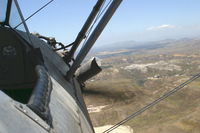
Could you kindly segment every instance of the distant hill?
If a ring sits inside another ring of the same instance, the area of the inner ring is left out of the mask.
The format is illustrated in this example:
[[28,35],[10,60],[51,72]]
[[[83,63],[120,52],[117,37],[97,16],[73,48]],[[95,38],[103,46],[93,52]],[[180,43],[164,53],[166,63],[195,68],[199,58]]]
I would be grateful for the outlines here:
[[142,51],[156,50],[156,53],[160,52],[158,51],[165,52],[173,52],[174,50],[178,51],[187,52],[187,50],[195,50],[200,48],[200,39],[198,38],[183,38],[178,40],[172,39],[168,39],[157,41],[144,42],[128,41],[114,43],[105,45],[95,46],[90,53],[90,56],[96,56],[104,58],[107,57],[119,55],[124,54],[133,54],[138,53]]

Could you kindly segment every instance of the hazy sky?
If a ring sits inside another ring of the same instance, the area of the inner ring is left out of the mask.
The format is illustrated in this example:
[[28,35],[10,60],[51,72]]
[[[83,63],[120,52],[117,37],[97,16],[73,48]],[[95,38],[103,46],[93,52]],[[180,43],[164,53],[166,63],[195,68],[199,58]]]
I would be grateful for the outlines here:
[[[175,38],[189,37],[200,36],[200,0],[123,0],[121,5],[112,19],[109,23],[106,28],[97,42],[98,45],[122,41],[132,40],[139,41],[157,40]],[[87,18],[94,5],[96,2],[96,0],[56,0],[46,8],[32,18],[27,22],[31,32],[38,32],[44,35],[51,36],[55,36],[57,40],[65,43],[69,43],[73,41],[80,30],[84,22]],[[24,14],[25,18],[43,5],[49,1],[47,0],[18,0]]]

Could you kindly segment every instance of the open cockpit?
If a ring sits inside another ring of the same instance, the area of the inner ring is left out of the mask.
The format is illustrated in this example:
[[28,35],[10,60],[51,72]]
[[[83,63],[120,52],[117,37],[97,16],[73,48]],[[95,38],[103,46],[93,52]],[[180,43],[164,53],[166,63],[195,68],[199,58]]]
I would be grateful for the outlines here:
[[0,89],[6,93],[11,97],[14,99],[23,103],[27,103],[27,101],[29,98],[35,83],[36,79],[36,75],[34,71],[35,63],[34,65],[31,59],[30,55],[27,51],[27,49],[26,42],[19,38],[15,32],[9,28],[4,27],[0,27],[0,37],[1,35],[0,42],[0,62],[1,60],[0,67]]
[[34,48],[31,39],[30,34],[24,20],[17,2],[17,0],[0,0],[0,5],[4,7],[0,9],[1,12],[0,17],[0,91],[2,91],[14,100],[21,103],[27,105],[31,109],[44,120],[50,123],[49,110],[49,106],[50,96],[52,88],[51,81],[50,77],[44,65],[44,63],[40,48]]
[[31,52],[29,43],[31,42],[29,39],[29,33],[20,10],[17,1],[13,0],[0,0],[1,7],[0,12],[1,12],[0,17],[0,73],[0,89],[8,95],[15,100],[16,100],[23,103],[27,103],[33,90],[34,86],[36,82],[35,64],[33,62],[30,55]]

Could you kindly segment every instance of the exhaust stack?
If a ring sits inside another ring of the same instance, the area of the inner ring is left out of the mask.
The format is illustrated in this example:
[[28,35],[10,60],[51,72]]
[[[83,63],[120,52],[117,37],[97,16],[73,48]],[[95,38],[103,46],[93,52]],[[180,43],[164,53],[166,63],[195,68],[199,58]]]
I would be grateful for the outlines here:
[[78,81],[81,83],[83,83],[87,80],[98,74],[98,73],[102,71],[101,66],[100,68],[100,63],[97,63],[99,62],[95,59],[97,58],[92,58],[92,59],[88,61],[88,62],[84,64],[78,69],[77,70],[75,74],[75,77],[76,75]]

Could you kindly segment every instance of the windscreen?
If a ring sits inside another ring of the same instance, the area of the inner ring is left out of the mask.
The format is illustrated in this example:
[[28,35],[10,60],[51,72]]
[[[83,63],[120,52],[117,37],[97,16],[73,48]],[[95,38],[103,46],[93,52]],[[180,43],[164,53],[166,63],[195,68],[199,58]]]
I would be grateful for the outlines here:
[[20,34],[23,38],[30,42],[30,40],[28,28],[27,28],[25,23],[21,12],[19,6],[17,2],[17,0],[13,0],[11,6],[9,18],[9,27],[10,27]]
[[25,39],[30,42],[31,42],[28,29],[25,23],[21,12],[18,4],[17,0],[9,0],[11,1],[5,0],[0,0],[0,26],[9,28],[9,27],[16,31],[17,32]]
[[17,29],[23,31],[25,31],[25,27],[23,23],[22,24],[22,19],[20,15],[19,11],[15,2],[14,0],[11,5],[10,17],[9,15],[10,19],[9,20],[9,26],[13,28],[13,29]]
[[7,0],[0,0],[0,22],[3,23],[5,21],[6,17],[7,1],[8,2]]

